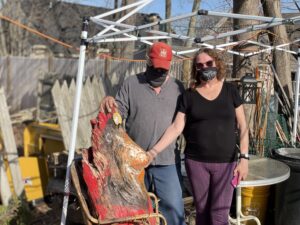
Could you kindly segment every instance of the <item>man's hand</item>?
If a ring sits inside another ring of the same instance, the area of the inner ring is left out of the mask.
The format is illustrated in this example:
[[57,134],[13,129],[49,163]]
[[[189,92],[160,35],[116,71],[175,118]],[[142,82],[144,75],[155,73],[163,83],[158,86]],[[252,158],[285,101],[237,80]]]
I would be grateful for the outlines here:
[[112,96],[106,96],[105,99],[104,97],[100,103],[100,112],[106,113],[107,112],[111,112],[112,110],[112,108],[118,108],[118,106],[115,100]]

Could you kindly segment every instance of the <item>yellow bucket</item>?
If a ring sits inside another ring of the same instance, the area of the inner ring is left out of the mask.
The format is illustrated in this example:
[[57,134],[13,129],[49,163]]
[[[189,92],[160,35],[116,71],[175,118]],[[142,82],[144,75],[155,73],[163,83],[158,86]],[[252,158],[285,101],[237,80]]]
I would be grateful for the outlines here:
[[[242,211],[244,215],[253,215],[259,218],[260,221],[262,225],[266,224],[265,223],[266,215],[266,211],[268,202],[268,198],[270,194],[270,186],[263,186],[261,187],[248,187],[242,188]],[[247,225],[254,225],[256,224],[254,220],[250,220],[245,223]]]

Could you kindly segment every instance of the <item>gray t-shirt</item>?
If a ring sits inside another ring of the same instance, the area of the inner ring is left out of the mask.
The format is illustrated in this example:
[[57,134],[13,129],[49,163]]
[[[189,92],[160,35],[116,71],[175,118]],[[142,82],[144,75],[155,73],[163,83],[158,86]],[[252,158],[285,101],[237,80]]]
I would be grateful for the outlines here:
[[[154,146],[164,133],[166,129],[170,126],[176,115],[179,94],[183,94],[184,88],[181,82],[171,77],[162,85],[160,94],[156,94],[155,92],[147,82],[144,72],[135,76],[131,76],[125,80],[115,98],[119,108],[122,118],[126,120],[125,125],[126,131],[131,138],[146,151],[150,149]],[[176,147],[176,141],[175,141],[167,147],[164,151],[160,153],[152,163],[152,165],[170,165],[174,164],[180,160],[179,155],[179,151]]]

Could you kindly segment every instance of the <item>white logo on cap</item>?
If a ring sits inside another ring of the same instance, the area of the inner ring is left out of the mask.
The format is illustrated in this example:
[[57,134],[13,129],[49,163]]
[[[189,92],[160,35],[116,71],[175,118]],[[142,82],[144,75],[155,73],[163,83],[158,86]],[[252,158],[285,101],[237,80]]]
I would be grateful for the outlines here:
[[160,51],[160,56],[164,58],[168,57],[167,56],[167,52],[166,49],[161,48]]

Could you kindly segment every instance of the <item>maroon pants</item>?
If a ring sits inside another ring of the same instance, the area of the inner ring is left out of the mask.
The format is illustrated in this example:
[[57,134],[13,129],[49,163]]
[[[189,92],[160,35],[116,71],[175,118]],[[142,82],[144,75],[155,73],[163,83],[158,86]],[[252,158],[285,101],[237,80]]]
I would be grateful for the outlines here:
[[193,194],[196,210],[196,225],[228,225],[228,217],[232,199],[234,187],[230,184],[233,177],[233,172],[236,166],[236,162],[230,163],[208,163],[196,161],[190,159],[186,159],[185,164],[188,177],[192,187]]

